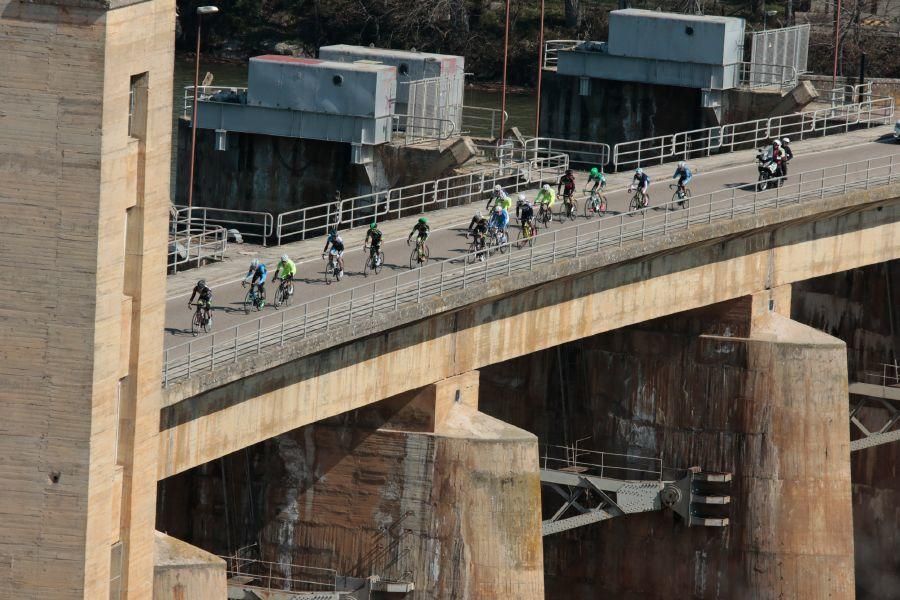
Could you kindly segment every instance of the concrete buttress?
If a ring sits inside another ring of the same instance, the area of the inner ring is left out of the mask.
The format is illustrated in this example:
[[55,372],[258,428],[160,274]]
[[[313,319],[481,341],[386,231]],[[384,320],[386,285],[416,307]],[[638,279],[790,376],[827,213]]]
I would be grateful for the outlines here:
[[415,598],[453,599],[544,598],[537,437],[477,411],[478,372],[470,372],[341,416],[285,434],[267,442],[269,455],[260,534],[262,559],[271,561],[334,568],[341,574],[359,576],[376,575],[415,582]]

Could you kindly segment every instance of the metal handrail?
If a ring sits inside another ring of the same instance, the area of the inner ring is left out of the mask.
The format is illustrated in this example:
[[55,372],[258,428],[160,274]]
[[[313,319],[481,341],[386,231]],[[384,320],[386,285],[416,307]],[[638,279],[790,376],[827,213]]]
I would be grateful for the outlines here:
[[[486,137],[490,139],[495,139],[499,133],[500,122],[504,120],[508,121],[508,114],[499,109],[483,107],[463,105],[462,110],[462,123],[460,133],[464,135],[473,135],[477,137]],[[506,119],[501,119],[502,115]]]
[[[778,87],[782,89],[795,86],[798,81],[798,71],[793,65],[784,65],[757,63],[743,61],[734,65],[739,65],[739,76],[738,85],[743,88],[754,89],[766,87]],[[728,67],[732,65],[724,65]]]
[[544,42],[543,65],[543,69],[555,68],[558,63],[558,55],[559,51],[573,48],[582,41],[579,40],[548,40]]
[[603,143],[558,138],[540,137],[536,138],[532,137],[526,140],[525,146],[526,156],[539,156],[541,150],[545,154],[565,153],[569,155],[569,165],[587,169],[597,166],[608,166],[611,155],[610,145]]
[[645,166],[755,148],[776,138],[790,136],[796,141],[809,138],[848,132],[852,126],[863,125],[869,126],[887,124],[892,121],[895,108],[894,99],[890,97],[880,97],[857,103],[695,130],[616,144],[612,152],[612,165],[615,170],[639,166]]
[[[229,227],[239,230],[243,236],[256,238],[260,239],[263,246],[267,246],[267,241],[274,233],[274,218],[272,214],[267,212],[230,209],[201,206],[188,207],[183,205],[175,205],[175,217],[178,223],[187,225],[188,221],[205,229],[209,225],[216,225],[228,228]],[[239,218],[231,218],[232,215]]]
[[203,227],[196,223],[190,224],[176,221],[170,223],[169,246],[167,257],[167,265],[173,274],[178,272],[179,268],[186,265],[200,266],[206,262],[223,260],[227,247],[227,230],[223,227],[215,225],[210,225]]
[[850,189],[865,189],[900,181],[900,155],[891,155],[827,169],[817,169],[801,173],[789,183],[770,191],[738,193],[738,188],[723,189],[693,197],[688,208],[676,212],[677,200],[661,205],[663,214],[649,214],[647,210],[624,213],[538,234],[536,243],[525,249],[509,251],[497,258],[477,263],[473,254],[431,263],[420,269],[399,273],[393,277],[356,287],[270,315],[164,350],[163,385],[224,364],[236,362],[239,358],[282,346],[286,341],[303,338],[363,319],[370,319],[377,314],[475,285],[479,286],[492,277],[500,277],[531,270],[536,266],[550,264],[660,235],[735,218],[788,204],[799,204],[846,193]]
[[568,166],[566,154],[554,156],[540,157],[510,164],[386,190],[285,212],[278,215],[276,221],[276,238],[279,245],[289,238],[299,237],[303,239],[324,235],[329,227],[338,224],[344,229],[368,225],[374,219],[384,220],[421,214],[427,211],[450,207],[482,199],[497,183],[515,191],[527,186],[534,181],[552,177],[558,178]]
[[413,145],[425,142],[436,141],[440,150],[442,142],[458,135],[455,121],[450,119],[409,115],[392,115],[392,139],[396,142],[402,139],[404,145]]
[[[334,569],[284,563],[278,563],[256,559],[233,556],[220,556],[226,563],[226,574],[228,579],[241,576],[246,576],[255,578],[247,586],[286,592],[319,591],[334,591],[337,587],[337,573]],[[304,577],[294,576],[296,572],[309,574]],[[260,585],[254,585],[254,581],[259,581]],[[279,575],[287,571],[288,575]]]
[[[581,449],[576,446],[565,446],[542,444],[540,448],[541,452],[540,460],[542,469],[563,470],[569,470],[618,479],[638,479],[647,480],[647,476],[655,480],[662,481],[664,471],[662,459],[655,457],[647,457],[636,455]],[[631,464],[637,466],[622,466]],[[591,460],[584,460],[585,456]],[[565,455],[561,457],[556,455]]]

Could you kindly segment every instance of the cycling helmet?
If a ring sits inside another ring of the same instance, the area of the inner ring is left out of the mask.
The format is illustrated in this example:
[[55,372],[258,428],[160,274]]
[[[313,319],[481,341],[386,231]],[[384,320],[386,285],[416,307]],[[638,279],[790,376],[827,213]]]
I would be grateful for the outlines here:
[[786,144],[790,143],[790,139],[786,137],[782,139],[782,144]]
[[640,175],[644,173],[643,172],[642,167],[641,169],[640,167],[636,169],[635,172],[636,175]]
[[542,190],[545,191],[550,191],[550,187],[549,184],[545,184],[542,186]]
[[686,163],[684,161],[680,161],[678,164],[678,167],[683,169],[685,167]]
[[418,222],[422,224],[426,224],[427,223],[427,219],[424,217],[420,217],[422,218],[419,218]]
[[197,286],[200,287],[205,287],[206,285],[206,283],[205,279],[201,279],[197,282]]
[[252,268],[256,268],[258,267],[260,262],[259,259],[255,258],[251,260],[250,267]]
[[283,254],[280,258],[281,262],[288,262],[289,260],[289,258],[287,254]]
[[572,169],[566,169],[565,174],[567,175],[571,175],[573,173]]
[[333,237],[337,234],[337,230],[336,227],[332,226],[329,230],[328,234]]
[[523,203],[526,202],[527,202],[527,198],[525,194],[520,192],[518,195],[518,201]]
[[495,193],[496,192],[500,192],[502,189],[502,187],[498,184],[496,184],[493,189]]
[[480,219],[482,216],[481,211],[479,210],[477,210],[474,216],[475,219]]
[[500,214],[502,211],[503,210],[502,207],[498,206],[497,205],[494,209],[494,211],[496,214]]
[[337,236],[335,239],[335,241],[339,243],[343,243],[343,240],[341,236]]
[[590,174],[590,175],[595,177],[599,175],[599,169],[595,167],[591,169]]
[[377,223],[373,222],[372,222],[369,227],[372,231],[373,230],[377,228]]

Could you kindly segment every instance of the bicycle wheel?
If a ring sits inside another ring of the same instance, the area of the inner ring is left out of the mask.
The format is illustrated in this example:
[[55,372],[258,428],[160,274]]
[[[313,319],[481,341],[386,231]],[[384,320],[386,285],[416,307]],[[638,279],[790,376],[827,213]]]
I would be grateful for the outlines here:
[[377,255],[377,261],[374,266],[374,270],[377,275],[381,272],[384,261],[384,253],[380,250]]
[[370,270],[375,271],[374,261],[371,255],[367,255],[365,259],[364,266],[364,277],[367,277]]
[[[591,199],[586,200],[583,210],[583,214],[586,219],[592,219],[595,215],[597,211],[597,206],[594,198],[589,198]],[[596,203],[599,204],[599,202]]]
[[332,261],[330,259],[326,265],[325,276],[325,281],[327,285],[331,285],[330,284],[332,280],[335,276],[335,267]]
[[416,268],[419,266],[418,253],[418,249],[414,248],[411,252],[409,262],[409,266],[411,270]]
[[634,196],[630,201],[628,211],[630,216],[634,212],[640,209],[641,202],[638,196]]
[[194,314],[192,320],[192,325],[191,332],[194,337],[198,336],[202,327],[202,321],[199,309]]
[[682,208],[686,209],[689,208],[691,196],[692,196],[691,191],[689,188],[685,188],[685,196],[681,204]]
[[472,264],[478,260],[478,248],[476,242],[473,241],[469,244],[467,254],[465,259],[468,264]]
[[576,199],[572,198],[570,204],[568,212],[568,218],[573,221],[576,220],[578,207]]
[[274,298],[274,306],[277,310],[286,300],[286,291],[284,285],[279,285]]
[[244,301],[243,307],[245,314],[249,314],[252,306],[253,306],[255,298],[252,288],[246,293]]
[[211,330],[211,318],[209,318],[204,315],[201,319],[201,323],[202,329],[205,333],[209,333]]
[[430,253],[429,249],[427,245],[423,243],[422,245],[421,260],[420,259],[421,266],[424,266],[428,261],[430,257]]

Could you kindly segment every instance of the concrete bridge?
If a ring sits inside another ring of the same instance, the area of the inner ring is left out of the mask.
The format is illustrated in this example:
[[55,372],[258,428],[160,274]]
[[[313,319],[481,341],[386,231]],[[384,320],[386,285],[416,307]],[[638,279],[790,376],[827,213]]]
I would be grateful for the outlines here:
[[[818,280],[824,288],[854,268],[862,283],[842,285],[861,298],[858,312],[892,313],[892,283],[871,269],[900,256],[900,189],[897,147],[848,133],[839,149],[804,141],[788,186],[758,195],[747,188],[756,179],[750,155],[701,160],[690,209],[627,214],[624,181],[612,179],[611,216],[553,226],[532,245],[469,265],[457,230],[472,208],[432,216],[448,228],[433,235],[434,264],[411,273],[401,268],[405,222],[389,233],[388,264],[381,279],[351,288],[316,286],[318,266],[304,264],[300,306],[261,317],[226,310],[241,300],[231,274],[215,270],[221,306],[213,335],[182,345],[188,314],[181,290],[166,298],[166,226],[169,209],[174,5],[171,0],[0,0],[0,30],[13,41],[0,65],[0,255],[11,273],[42,257],[27,286],[8,287],[5,300],[0,479],[0,586],[28,598],[223,597],[225,566],[207,551],[235,552],[251,540],[286,581],[294,561],[366,578],[375,571],[414,584],[424,598],[595,597],[599,590],[625,597],[852,597],[855,591],[853,520],[893,530],[890,511],[853,514],[849,456],[848,359],[872,350],[856,343],[868,324],[811,318],[843,341],[792,319]],[[657,513],[563,532],[542,544],[538,439],[567,446],[586,435],[609,452],[663,455],[668,465],[733,471],[729,528],[690,528]],[[860,490],[860,507],[898,506],[887,484]],[[884,351],[895,336],[892,317],[872,326],[872,348]],[[309,259],[320,251],[311,243],[290,252]],[[867,486],[879,464],[863,463]],[[653,171],[657,187],[667,173]]]

